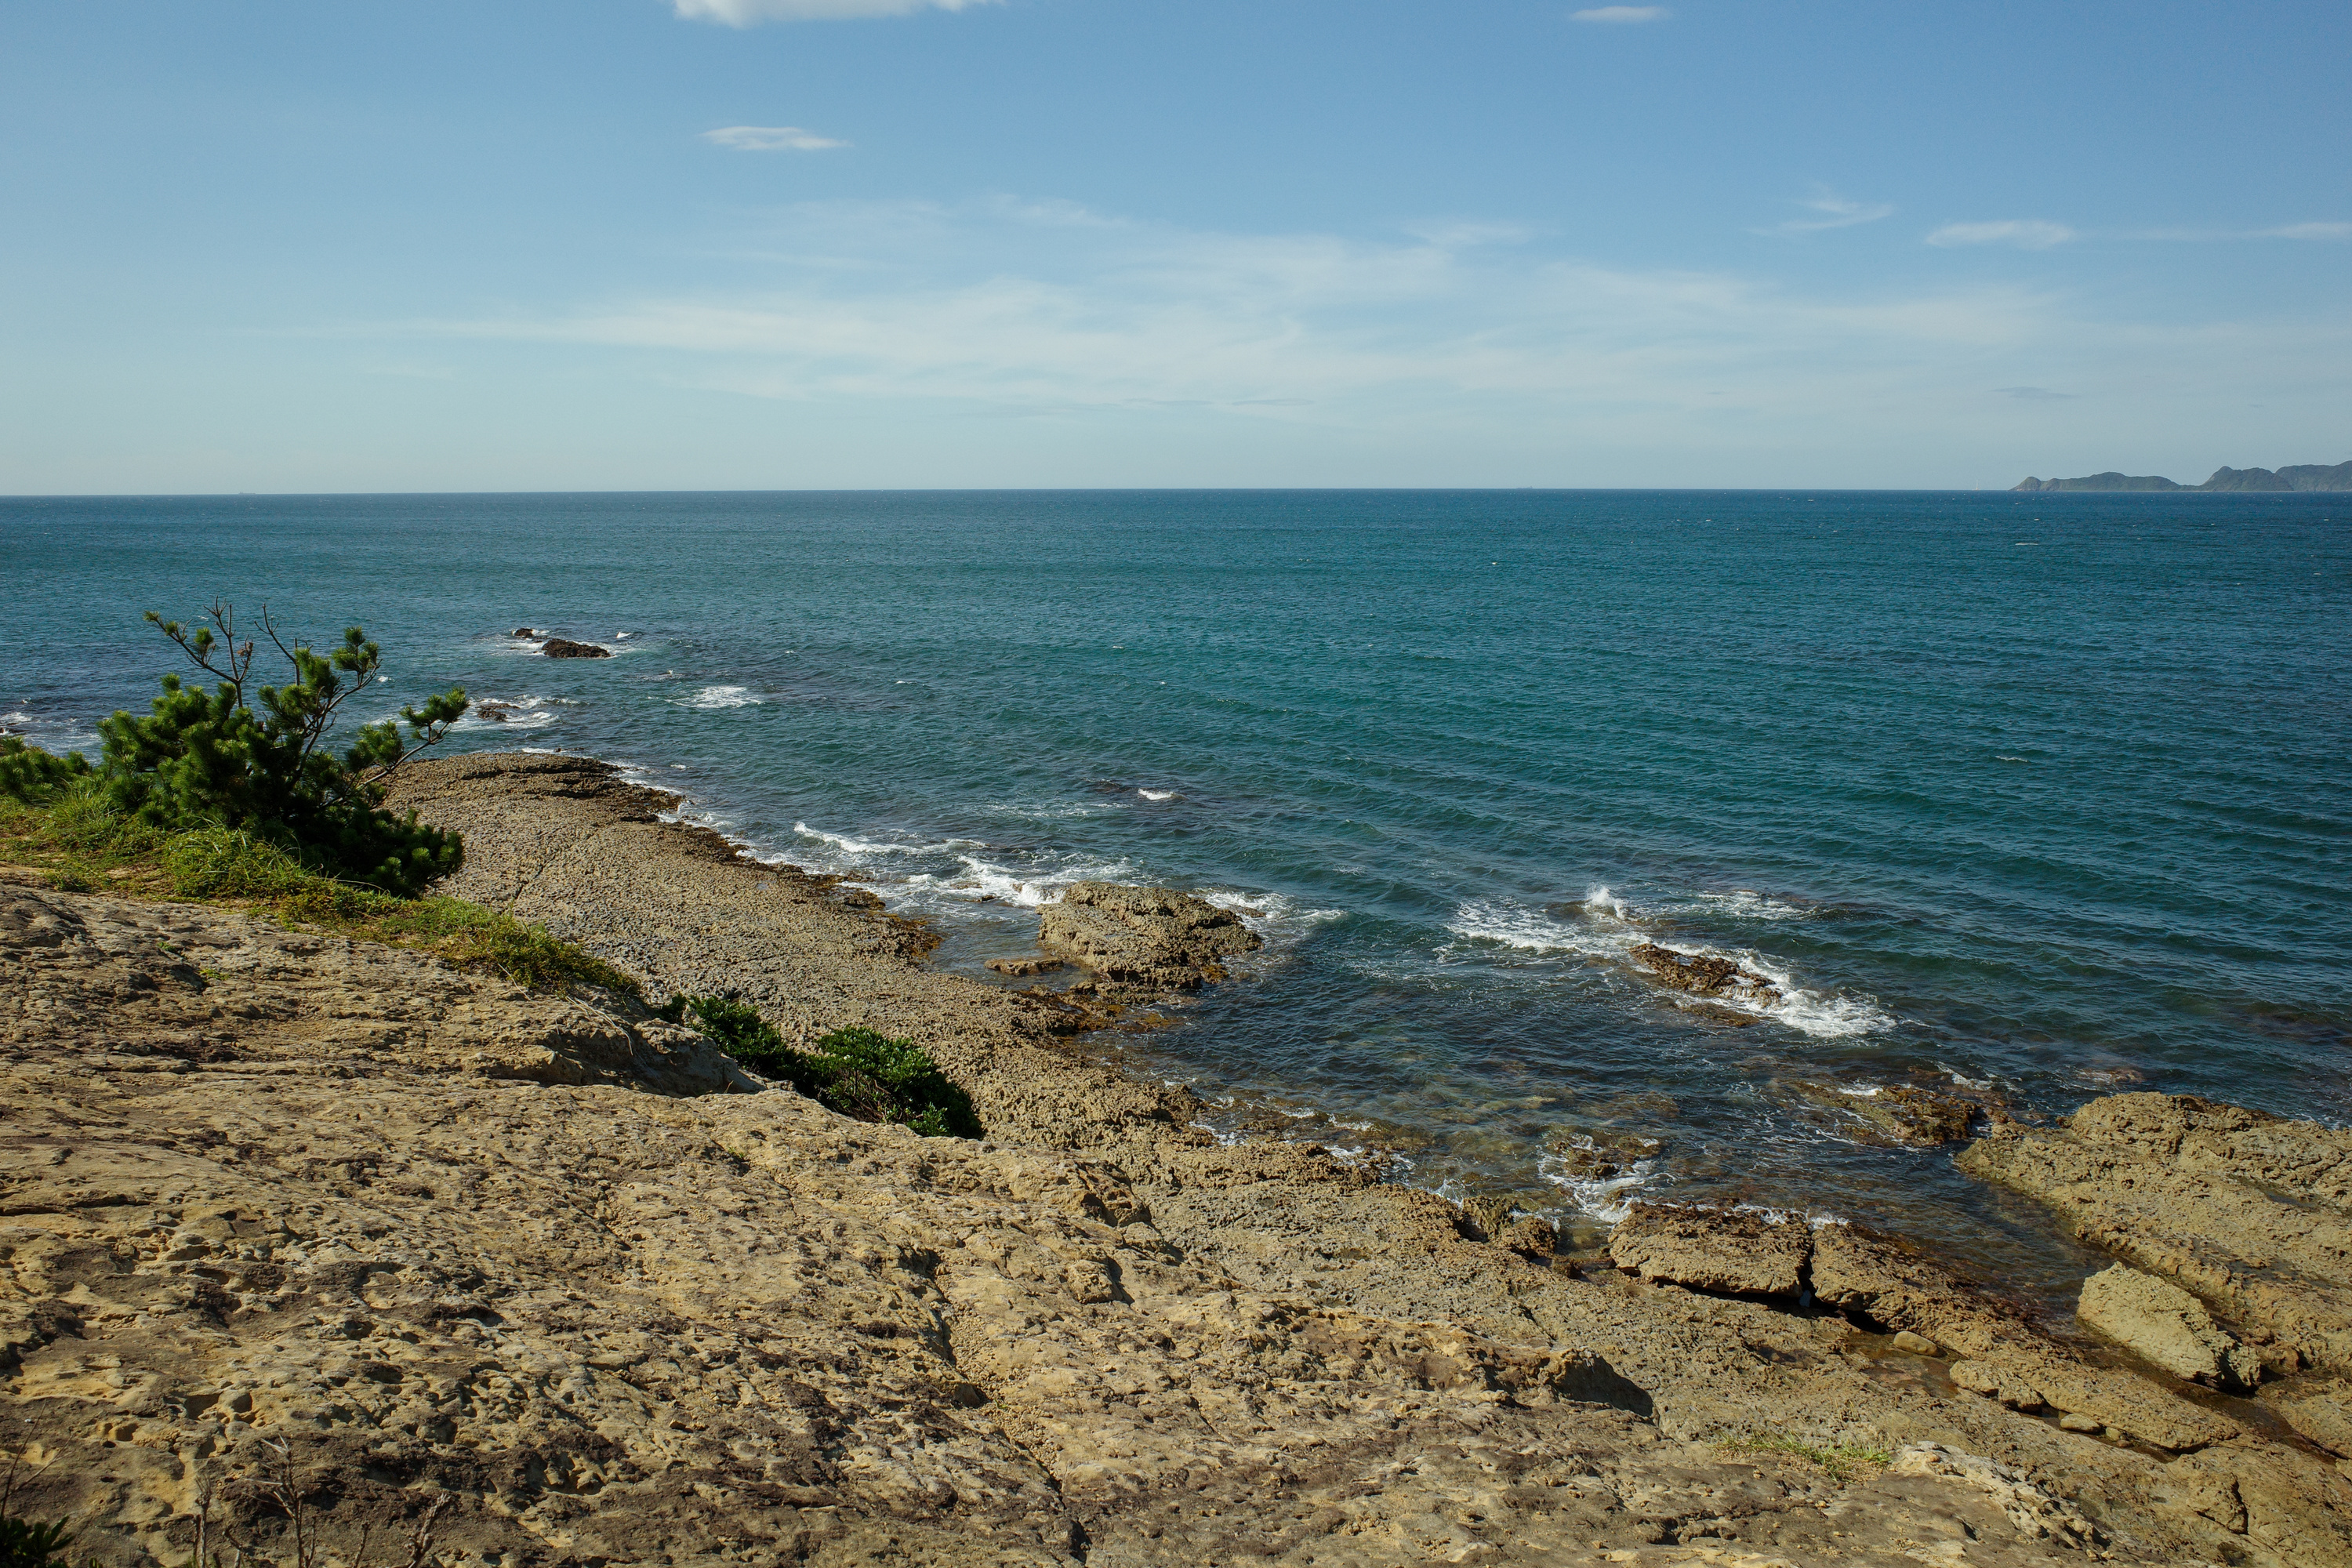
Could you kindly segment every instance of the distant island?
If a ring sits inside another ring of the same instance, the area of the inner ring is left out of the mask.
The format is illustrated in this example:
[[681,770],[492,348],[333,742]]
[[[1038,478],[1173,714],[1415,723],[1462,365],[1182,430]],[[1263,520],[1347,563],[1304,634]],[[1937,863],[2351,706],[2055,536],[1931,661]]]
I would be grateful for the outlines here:
[[2012,489],[2021,491],[2352,491],[2352,460],[2333,466],[2296,465],[2276,469],[2220,468],[2201,485],[2184,486],[2161,476],[2131,476],[2111,471],[2079,478],[2043,479],[2030,476]]

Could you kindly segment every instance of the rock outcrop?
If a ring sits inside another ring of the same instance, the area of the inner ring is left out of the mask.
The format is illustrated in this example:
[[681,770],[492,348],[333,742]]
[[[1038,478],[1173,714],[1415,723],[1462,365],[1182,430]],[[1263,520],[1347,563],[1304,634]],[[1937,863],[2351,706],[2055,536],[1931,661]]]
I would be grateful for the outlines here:
[[548,637],[542,641],[540,652],[545,657],[559,658],[592,658],[611,657],[611,650],[602,646],[583,643],[558,637]]
[[1779,1001],[1782,994],[1768,978],[1747,969],[1731,959],[1704,954],[1684,954],[1647,942],[1632,949],[1629,955],[1664,986],[1703,997],[1729,999],[1762,1005]]
[[2297,1364],[2352,1372],[2352,1134],[2189,1097],[2136,1092],[2092,1101],[2057,1129],[2003,1128],[1972,1144],[1958,1156],[1962,1170],[2042,1200],[2076,1237],[2194,1296],[2267,1360],[2285,1370]]
[[1236,914],[1194,896],[1163,888],[1128,887],[1097,880],[1073,884],[1059,901],[1041,908],[1039,944],[1065,954],[1107,979],[1125,984],[1162,989],[1191,989],[1227,977],[1223,961],[1264,945]]
[[2084,1282],[2077,1314],[2083,1323],[2177,1377],[2231,1390],[2250,1388],[2259,1382],[2263,1370],[2259,1353],[2239,1343],[2215,1323],[2202,1303],[2184,1290],[2119,1263]]
[[2080,1417],[2082,1426],[2169,1451],[2193,1451],[2239,1436],[2242,1427],[2126,1371],[2097,1365],[2042,1331],[2021,1306],[1964,1280],[1898,1239],[1845,1225],[1810,1226],[1801,1219],[1693,1207],[1639,1205],[1612,1232],[1611,1253],[1617,1265],[1649,1280],[1705,1291],[1780,1297],[1841,1312],[1879,1331],[1912,1334],[1948,1358],[1951,1382],[2008,1408]]

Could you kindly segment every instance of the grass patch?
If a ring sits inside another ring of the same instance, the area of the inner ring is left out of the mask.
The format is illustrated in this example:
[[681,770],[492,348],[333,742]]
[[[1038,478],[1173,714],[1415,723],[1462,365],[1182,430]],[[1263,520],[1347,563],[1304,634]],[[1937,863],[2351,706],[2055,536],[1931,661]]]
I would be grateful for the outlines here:
[[761,1074],[787,1080],[801,1093],[838,1112],[859,1120],[904,1125],[924,1136],[982,1137],[984,1132],[967,1093],[946,1078],[930,1057],[912,1042],[861,1027],[839,1028],[817,1038],[806,1051],[795,1048],[748,1003],[720,997],[673,998],[664,1012],[706,1035],[728,1055]]
[[277,843],[246,831],[213,826],[179,833],[162,833],[111,809],[94,786],[73,784],[38,805],[0,799],[0,858],[41,873],[52,887],[69,892],[97,891],[219,902],[269,912],[287,923],[321,927],[347,937],[425,950],[459,967],[491,972],[532,989],[562,990],[582,985],[640,997],[639,984],[612,964],[510,915],[447,896],[404,898],[320,873]]
[[1816,1446],[1780,1434],[1753,1434],[1719,1442],[1719,1447],[1730,1452],[1755,1454],[1772,1454],[1805,1460],[1821,1468],[1841,1486],[1865,1469],[1884,1468],[1894,1458],[1888,1450],[1859,1445]]

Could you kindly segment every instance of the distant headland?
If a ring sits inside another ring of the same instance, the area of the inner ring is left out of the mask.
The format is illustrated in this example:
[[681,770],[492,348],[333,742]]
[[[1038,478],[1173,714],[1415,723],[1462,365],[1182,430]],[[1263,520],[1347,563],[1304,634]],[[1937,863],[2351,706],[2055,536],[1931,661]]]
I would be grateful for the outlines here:
[[2201,485],[2185,486],[2160,476],[2131,476],[2111,471],[2079,478],[2042,479],[2030,476],[2012,489],[2019,491],[2352,491],[2352,460],[2333,466],[2298,465],[2275,469],[2220,468]]

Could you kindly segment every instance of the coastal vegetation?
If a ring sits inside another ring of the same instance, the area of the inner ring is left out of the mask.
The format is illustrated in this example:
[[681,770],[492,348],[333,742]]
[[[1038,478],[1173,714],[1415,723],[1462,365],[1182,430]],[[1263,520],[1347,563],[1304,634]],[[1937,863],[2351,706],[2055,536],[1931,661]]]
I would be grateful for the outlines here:
[[911,1041],[886,1037],[867,1027],[845,1027],[820,1036],[806,1051],[794,1048],[751,1005],[727,997],[673,998],[667,1011],[708,1037],[730,1057],[757,1072],[789,1081],[797,1091],[840,1113],[861,1120],[902,1124],[924,1136],[982,1137],[982,1131],[968,1094],[947,1079],[934,1060]]
[[[561,990],[581,985],[636,996],[639,984],[612,964],[504,912],[446,895],[402,896],[315,871],[281,845],[254,831],[212,823],[169,832],[119,808],[100,777],[92,773],[70,777],[36,801],[16,789],[0,789],[0,860],[63,891],[165,897],[243,905],[288,923],[319,927],[355,939],[425,949],[460,968],[495,973],[534,990]],[[0,738],[0,760],[22,772],[52,771],[57,760],[12,738]]]
[[232,605],[217,600],[192,627],[149,611],[146,616],[214,686],[209,695],[167,671],[147,717],[120,710],[101,722],[102,761],[94,767],[80,752],[54,757],[11,737],[0,742],[0,793],[27,805],[64,801],[76,816],[100,812],[163,834],[226,829],[278,847],[302,868],[409,897],[457,868],[463,857],[459,837],[383,809],[386,783],[404,762],[438,742],[468,705],[461,688],[403,708],[398,718],[362,725],[340,752],[325,743],[344,705],[381,677],[382,649],[354,626],[324,655],[301,641],[289,646],[264,609],[258,630],[286,660],[290,677],[283,685],[260,684],[255,673],[257,638],[242,635]]

